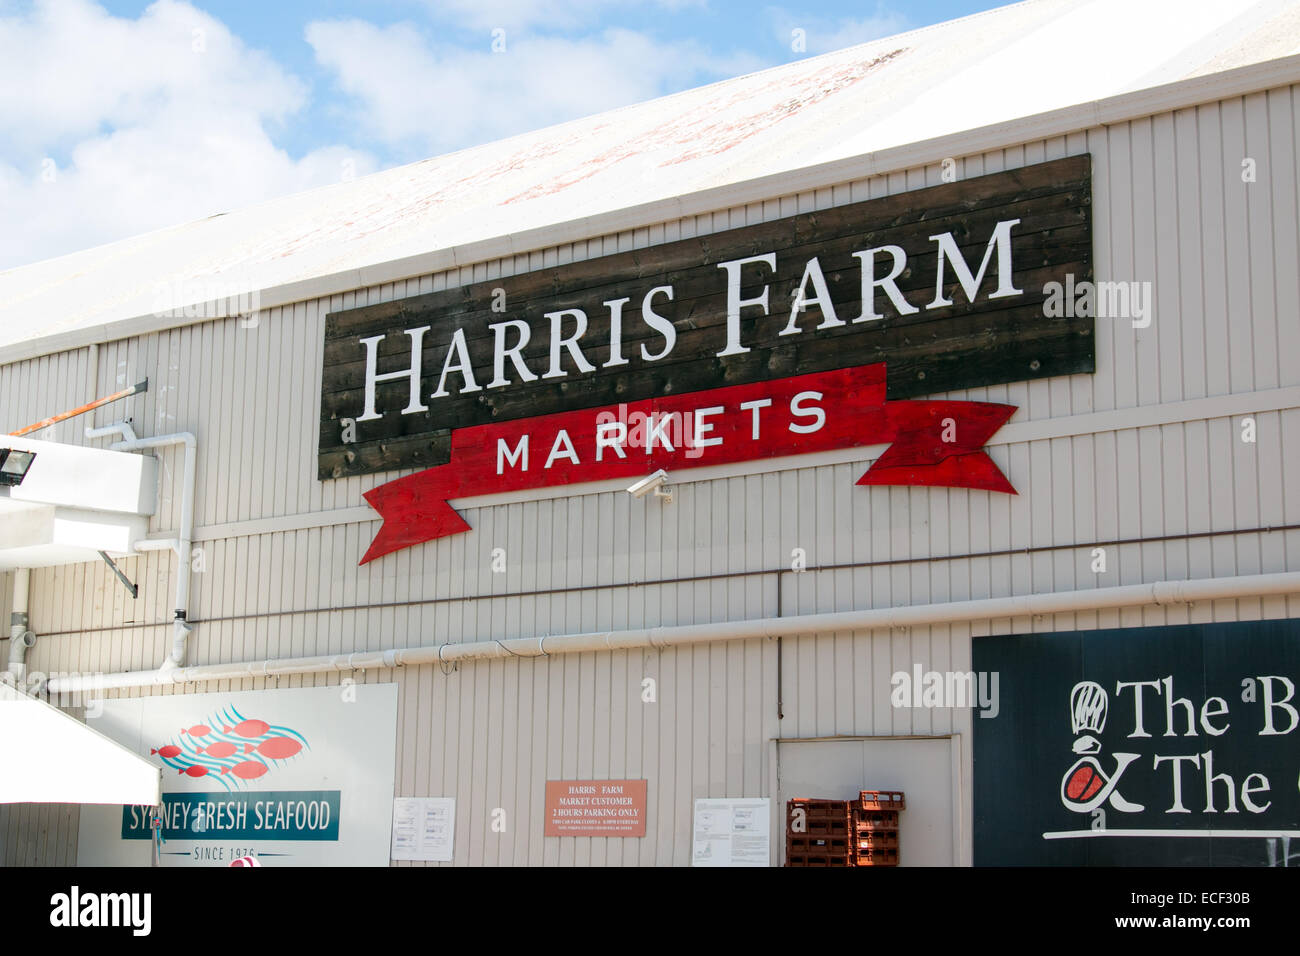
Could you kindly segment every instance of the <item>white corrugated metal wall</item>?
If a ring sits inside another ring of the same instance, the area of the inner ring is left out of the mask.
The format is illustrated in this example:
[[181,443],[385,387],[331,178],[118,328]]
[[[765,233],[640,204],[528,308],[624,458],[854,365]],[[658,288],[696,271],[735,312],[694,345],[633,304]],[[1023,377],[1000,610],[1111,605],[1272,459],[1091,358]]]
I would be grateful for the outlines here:
[[[130,415],[140,435],[192,429],[200,439],[196,519],[204,569],[193,583],[191,662],[202,663],[466,640],[775,615],[790,614],[1300,568],[1300,531],[1254,531],[1300,525],[1300,449],[1300,393],[1300,337],[1296,87],[1290,87],[958,159],[959,176],[977,175],[1087,151],[1093,153],[1096,278],[1154,283],[1154,324],[1142,331],[1123,320],[1097,320],[1097,373],[959,392],[948,397],[1013,402],[1024,439],[993,445],[990,454],[1021,492],[1018,498],[959,490],[855,487],[863,466],[810,458],[807,467],[699,482],[677,475],[674,504],[633,500],[620,492],[492,503],[461,510],[475,530],[356,567],[377,523],[357,520],[362,491],[396,474],[318,482],[314,464],[324,314],[940,183],[939,156],[932,165],[272,311],[253,329],[225,319],[0,367],[0,432],[148,377],[150,392],[96,414],[97,425]],[[969,669],[971,635],[1297,616],[1300,597],[1083,614],[784,640],[783,720],[777,721],[777,645],[770,641],[469,664],[447,674],[434,667],[357,674],[358,681],[400,683],[396,794],[457,797],[456,864],[687,864],[691,798],[774,794],[775,736],[962,734],[964,862],[970,862],[970,711],[892,709],[888,675],[917,661],[930,669]],[[170,633],[173,558],[158,553],[121,562],[142,593],[134,603],[99,564],[40,570],[33,574],[31,668],[48,672],[148,669],[163,659]],[[649,832],[645,840],[541,837],[545,779],[647,777]],[[75,856],[75,808],[0,807],[4,863],[71,863]],[[177,527],[176,453],[165,453],[157,532]],[[37,437],[81,443],[85,419],[62,424]],[[1106,573],[1090,571],[1094,543],[1147,539],[1108,547]],[[275,681],[249,680],[196,687],[201,691],[257,689]],[[279,687],[337,683],[339,676],[284,678]],[[1239,440],[1241,415],[1257,418],[1258,443]],[[789,573],[793,548],[806,549],[809,571]],[[490,572],[492,548],[506,548],[507,573]],[[657,678],[658,702],[642,703],[641,680]],[[494,807],[508,811],[504,835],[488,828]],[[12,576],[0,576],[0,607],[7,618]],[[1255,160],[1256,182],[1242,182],[1242,159]]]

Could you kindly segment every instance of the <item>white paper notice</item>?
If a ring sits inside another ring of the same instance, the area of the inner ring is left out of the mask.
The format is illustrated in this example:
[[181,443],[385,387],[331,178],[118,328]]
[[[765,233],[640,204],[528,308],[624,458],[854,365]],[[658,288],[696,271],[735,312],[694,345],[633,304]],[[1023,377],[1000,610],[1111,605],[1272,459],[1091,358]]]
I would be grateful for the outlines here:
[[695,801],[692,866],[770,866],[770,800],[766,798],[742,798],[738,799],[699,799]]
[[455,798],[394,798],[391,858],[395,860],[405,860],[449,862],[453,860],[454,818]]

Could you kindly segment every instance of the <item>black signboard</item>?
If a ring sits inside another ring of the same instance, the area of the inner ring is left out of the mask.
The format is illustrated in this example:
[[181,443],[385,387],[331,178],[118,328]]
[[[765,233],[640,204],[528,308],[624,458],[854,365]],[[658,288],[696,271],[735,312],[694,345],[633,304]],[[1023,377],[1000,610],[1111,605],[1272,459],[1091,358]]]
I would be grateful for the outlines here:
[[909,398],[957,389],[1095,371],[1092,309],[1046,307],[1055,294],[1092,285],[1091,161],[1085,154],[376,305],[329,314],[324,335],[318,472],[321,479],[447,463],[452,429],[886,362],[889,399]]
[[1300,619],[974,638],[973,659],[977,672],[997,673],[1000,698],[995,717],[974,717],[974,862],[978,865],[1300,865]]

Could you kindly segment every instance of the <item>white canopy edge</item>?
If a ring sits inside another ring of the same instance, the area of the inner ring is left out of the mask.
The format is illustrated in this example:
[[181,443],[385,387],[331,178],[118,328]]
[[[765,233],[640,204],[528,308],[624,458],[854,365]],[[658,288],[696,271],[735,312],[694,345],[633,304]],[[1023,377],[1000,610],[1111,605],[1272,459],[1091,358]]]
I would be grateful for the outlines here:
[[130,750],[42,700],[26,696],[8,684],[0,683],[0,803],[48,803],[156,805],[160,802],[161,782],[160,769]]

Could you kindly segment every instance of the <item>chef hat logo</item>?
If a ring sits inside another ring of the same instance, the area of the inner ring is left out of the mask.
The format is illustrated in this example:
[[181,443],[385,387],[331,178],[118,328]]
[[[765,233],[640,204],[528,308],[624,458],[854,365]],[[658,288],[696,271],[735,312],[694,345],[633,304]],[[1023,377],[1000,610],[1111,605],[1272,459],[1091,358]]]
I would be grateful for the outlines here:
[[1105,726],[1108,696],[1105,690],[1097,683],[1090,681],[1083,681],[1076,684],[1071,692],[1070,703],[1073,734],[1078,734],[1085,731],[1097,733],[1101,733]]

